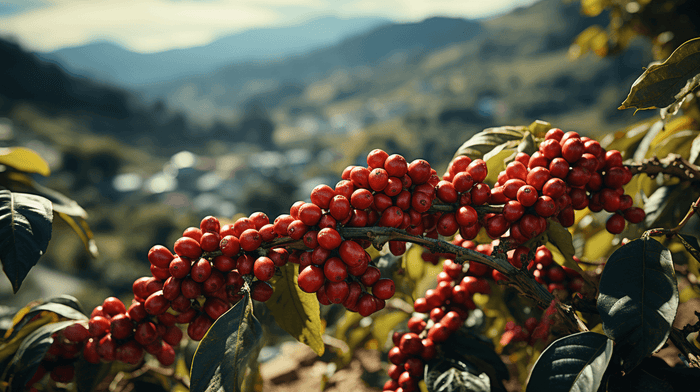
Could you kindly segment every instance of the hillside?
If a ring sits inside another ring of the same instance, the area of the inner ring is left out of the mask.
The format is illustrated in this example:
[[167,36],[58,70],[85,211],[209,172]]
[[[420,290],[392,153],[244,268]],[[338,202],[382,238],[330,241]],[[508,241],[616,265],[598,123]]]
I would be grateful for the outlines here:
[[175,49],[153,53],[142,53],[134,52],[110,42],[97,42],[81,46],[66,48],[47,53],[40,53],[41,57],[59,64],[71,73],[89,76],[95,79],[123,87],[147,86],[152,83],[171,80],[179,77],[205,74],[223,66],[250,61],[258,61],[308,52],[314,49],[335,44],[344,38],[359,34],[377,26],[389,23],[387,19],[373,17],[345,19],[334,17],[323,17],[296,25],[274,28],[254,29],[220,38],[206,45],[182,49]]

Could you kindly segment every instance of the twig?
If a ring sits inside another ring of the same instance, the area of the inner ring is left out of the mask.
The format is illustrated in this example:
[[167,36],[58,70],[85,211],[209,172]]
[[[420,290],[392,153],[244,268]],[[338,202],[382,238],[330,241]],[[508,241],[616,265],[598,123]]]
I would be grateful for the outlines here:
[[700,350],[692,344],[688,342],[682,331],[676,328],[672,328],[669,337],[672,342],[684,356],[685,356],[690,367],[700,368]]
[[660,159],[657,157],[646,159],[640,163],[633,163],[625,166],[631,171],[632,175],[640,173],[644,173],[648,175],[652,178],[660,174],[670,175],[686,181],[698,181],[700,178],[700,168],[692,164],[677,154],[669,154],[666,158]]

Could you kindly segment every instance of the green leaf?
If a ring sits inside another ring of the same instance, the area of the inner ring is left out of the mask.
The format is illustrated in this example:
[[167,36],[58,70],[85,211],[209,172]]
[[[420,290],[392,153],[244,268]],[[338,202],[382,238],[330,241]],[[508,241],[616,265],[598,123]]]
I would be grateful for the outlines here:
[[190,375],[190,390],[197,391],[217,392],[221,390],[228,392],[241,390],[241,386],[250,360],[256,360],[258,354],[262,337],[262,329],[260,324],[253,314],[253,307],[250,295],[247,291],[243,298],[224,314],[217,319],[197,347],[193,360]]
[[468,363],[448,359],[439,359],[428,364],[425,369],[425,380],[427,388],[429,392],[491,392],[491,385],[489,377],[484,373],[480,373]]
[[694,77],[700,73],[700,38],[694,38],[682,44],[663,63],[651,65],[632,85],[630,93],[618,109],[624,109],[635,107],[642,110],[667,107],[682,99],[695,88],[700,80],[692,81]]
[[320,309],[318,300],[315,294],[306,293],[300,289],[297,283],[299,264],[289,263],[279,269],[282,274],[273,277],[270,281],[274,289],[273,295],[265,304],[271,311],[276,323],[296,339],[312,348],[319,356],[323,355],[325,348],[322,338],[323,328],[320,317]]
[[15,391],[23,391],[26,383],[31,379],[48,350],[53,342],[52,334],[61,330],[74,323],[74,321],[64,321],[45,325],[39,328],[26,337],[22,342],[14,356],[5,371],[9,378],[10,390]]
[[570,232],[558,222],[550,221],[546,232],[549,242],[557,248],[564,257],[564,261],[562,265],[575,270],[585,277],[585,275],[578,264],[574,261],[573,257],[575,254],[575,249],[573,243],[573,238]]
[[485,373],[489,376],[492,385],[500,384],[500,380],[509,379],[510,375],[508,369],[499,355],[495,352],[494,347],[492,342],[468,330],[460,329],[455,332],[444,342],[440,344],[440,348],[446,357],[461,360],[469,364],[476,369],[478,374]]
[[696,196],[685,184],[681,183],[658,188],[658,189],[651,194],[645,203],[644,208],[646,215],[644,223],[644,227],[673,227],[685,216],[691,203],[696,200]]
[[593,332],[579,332],[559,339],[554,342],[542,353],[533,367],[527,387],[527,391],[567,392],[572,390],[583,392],[593,392],[597,391],[612,355],[613,347],[613,341],[603,335]]
[[616,348],[623,359],[623,369],[628,372],[638,365],[644,357],[661,348],[668,338],[679,303],[679,294],[670,251],[654,239],[643,238],[632,241],[616,250],[609,258],[601,277],[597,306],[606,335],[616,341]]
[[481,158],[495,147],[512,140],[522,140],[528,128],[521,126],[502,126],[504,127],[490,128],[486,129],[474,135],[458,149],[454,156],[466,155],[473,159]]
[[407,319],[411,315],[402,311],[394,311],[380,314],[373,318],[372,329],[372,334],[378,342],[380,347],[383,347],[389,338],[391,333],[399,324]]
[[86,219],[88,216],[87,212],[75,201],[57,191],[40,184],[27,174],[12,171],[8,171],[0,174],[1,182],[7,184],[6,187],[14,192],[20,192],[33,194],[44,197],[52,202],[55,211],[60,212],[75,217]]
[[510,142],[499,145],[492,150],[485,154],[483,158],[487,165],[488,173],[484,181],[485,183],[494,184],[497,182],[499,173],[505,170],[507,163],[513,160],[518,152],[516,148],[517,146],[517,141],[513,147],[511,142]]
[[3,188],[0,192],[0,260],[3,265],[3,269],[12,284],[15,294],[19,289],[22,282],[29,271],[36,263],[46,250],[51,236],[53,213],[51,202],[44,198],[39,196],[21,193],[13,193]]

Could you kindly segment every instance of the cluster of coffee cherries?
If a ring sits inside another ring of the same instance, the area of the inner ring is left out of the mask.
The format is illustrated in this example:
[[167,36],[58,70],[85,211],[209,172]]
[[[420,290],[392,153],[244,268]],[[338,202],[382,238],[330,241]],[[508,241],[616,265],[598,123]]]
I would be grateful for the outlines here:
[[463,266],[447,258],[443,264],[443,270],[437,275],[437,287],[426,291],[425,296],[415,300],[414,309],[417,313],[407,321],[408,332],[394,332],[392,339],[395,346],[387,353],[391,364],[387,372],[391,379],[384,384],[383,391],[411,392],[418,390],[418,383],[423,377],[424,364],[437,356],[437,345],[447,340],[451,334],[460,328],[468,317],[471,310],[476,308],[472,298],[475,293],[487,294],[491,292],[490,284],[483,278],[471,276],[463,272]]
[[[566,227],[574,224],[574,211],[588,207],[593,213],[603,210],[613,213],[607,220],[606,228],[610,233],[619,234],[624,230],[626,220],[637,224],[646,217],[642,209],[633,206],[633,199],[624,193],[623,186],[631,180],[632,174],[622,163],[621,153],[616,150],[605,151],[598,141],[553,127],[546,133],[545,139],[531,156],[522,152],[499,174],[498,179],[490,193],[489,204],[504,204],[502,213],[486,218],[487,232],[493,237],[498,237],[510,229],[511,238],[521,243],[546,230],[546,218],[553,218]],[[449,178],[450,172],[445,175]]]
[[527,342],[528,345],[533,346],[538,342],[547,341],[551,328],[555,321],[555,312],[556,314],[555,302],[553,301],[543,314],[540,320],[534,317],[530,317],[525,321],[523,326],[519,325],[514,321],[508,321],[505,326],[504,332],[501,336],[500,345],[504,347],[517,342]]

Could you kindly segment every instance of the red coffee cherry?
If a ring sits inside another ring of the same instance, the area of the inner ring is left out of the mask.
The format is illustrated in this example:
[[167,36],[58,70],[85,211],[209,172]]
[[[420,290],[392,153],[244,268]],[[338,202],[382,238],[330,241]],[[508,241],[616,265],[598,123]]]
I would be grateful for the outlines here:
[[547,168],[543,167],[535,167],[528,173],[526,183],[532,186],[537,190],[542,190],[544,185],[551,177],[551,173]]
[[170,306],[170,301],[164,298],[162,290],[152,294],[148,297],[144,303],[144,306],[147,313],[151,315],[158,315],[164,313]]
[[490,189],[488,185],[483,183],[476,183],[472,188],[470,192],[471,200],[473,205],[481,205],[485,203],[489,200],[490,194]]
[[552,139],[547,139],[541,143],[539,147],[539,151],[541,152],[543,156],[550,160],[561,156],[562,148],[558,140]]
[[240,243],[238,238],[232,235],[225,235],[221,240],[219,244],[219,248],[224,256],[233,257],[239,253],[240,249]]
[[236,263],[238,272],[242,275],[249,275],[253,273],[254,261],[256,260],[251,256],[247,255],[239,256]]
[[372,295],[365,293],[363,293],[360,297],[357,304],[358,312],[361,316],[366,317],[370,315],[376,311],[376,304]]
[[592,173],[583,167],[575,166],[569,172],[566,178],[567,183],[572,186],[582,186],[586,185],[589,181],[591,177]]
[[353,192],[350,201],[353,207],[359,210],[363,210],[370,207],[374,201],[374,197],[370,191],[366,189],[358,189]]
[[200,228],[194,227],[187,227],[183,232],[183,237],[188,237],[193,239],[198,242],[201,238],[202,234],[203,234]]
[[517,192],[517,199],[521,204],[521,205],[525,207],[529,207],[533,205],[537,202],[538,196],[537,190],[531,185],[525,185],[520,188]]
[[624,230],[625,226],[625,221],[624,216],[617,213],[611,215],[608,219],[606,223],[606,227],[607,231],[613,234],[620,234]]
[[271,285],[267,282],[258,280],[254,282],[251,286],[251,299],[261,302],[265,302],[270,299],[274,291]]
[[401,338],[400,342],[398,346],[402,353],[409,355],[420,355],[423,349],[421,338],[415,333],[410,332],[404,334]]
[[213,320],[209,316],[203,313],[198,316],[189,324],[187,329],[188,335],[192,340],[198,341],[202,339],[209,329],[213,323]]
[[404,157],[397,154],[393,154],[388,156],[384,163],[384,168],[391,177],[396,177],[400,178],[404,176],[408,171],[408,165]]
[[244,231],[240,235],[239,241],[241,248],[245,251],[251,251],[255,250],[260,247],[262,243],[262,239],[258,231],[254,229],[248,229]]
[[415,159],[408,167],[408,174],[411,178],[413,184],[418,185],[425,183],[428,181],[431,175],[431,168],[430,164],[426,161],[421,159]]
[[561,129],[557,128],[552,128],[546,133],[545,138],[546,140],[553,139],[559,141],[561,140],[564,134],[564,133]]
[[211,216],[207,216],[201,220],[200,225],[200,229],[203,233],[210,232],[215,233],[219,233],[220,227],[220,223],[217,217]]
[[97,347],[97,351],[100,357],[101,358],[106,361],[114,361],[116,358],[116,344],[111,335],[107,334],[100,339]]
[[342,281],[346,279],[348,275],[347,268],[346,264],[338,257],[330,257],[324,264],[323,269],[325,277],[330,281],[337,282]]
[[372,294],[379,299],[386,300],[390,298],[394,295],[395,291],[395,285],[393,280],[386,278],[382,278],[377,281],[372,287]]
[[571,164],[575,163],[582,156],[585,151],[585,147],[582,141],[578,138],[570,138],[562,143],[562,150],[561,154],[564,159]]
[[556,211],[556,204],[554,200],[549,196],[543,195],[545,196],[540,196],[537,200],[535,204],[535,211],[539,216],[547,218],[553,215]]
[[200,258],[192,267],[190,273],[192,279],[196,282],[200,283],[205,281],[211,275],[212,271],[210,261],[204,258]]
[[485,161],[481,159],[475,159],[467,166],[466,171],[473,179],[476,183],[480,183],[484,181],[484,180],[488,174],[488,169]]
[[298,284],[300,288],[303,291],[307,293],[313,293],[319,290],[320,287],[324,285],[325,279],[324,270],[314,265],[309,265],[301,270],[298,277]]
[[607,172],[614,167],[622,167],[622,157],[620,152],[616,150],[610,150],[605,153],[605,165],[604,167]]
[[474,179],[466,172],[460,172],[456,174],[452,180],[454,187],[457,192],[464,192],[468,191],[472,187],[474,183]]
[[216,320],[227,311],[231,307],[228,303],[218,298],[208,298],[205,302],[202,308],[205,312],[212,320]]
[[320,246],[326,249],[331,250],[337,248],[341,244],[342,240],[339,233],[334,229],[328,228],[324,228],[319,231],[317,236],[317,240]]
[[638,207],[631,207],[623,211],[625,219],[632,223],[638,223],[642,222],[645,218],[645,214],[644,210]]
[[122,301],[115,297],[107,297],[103,302],[102,307],[104,312],[110,316],[113,316],[119,314],[123,314],[126,312],[126,308]]
[[[288,226],[296,219],[290,215],[284,214],[279,216],[275,220],[273,224],[273,229],[276,234],[280,236],[286,236],[288,233]],[[240,239],[242,243],[242,238],[240,238]]]
[[90,336],[89,330],[81,324],[77,323],[70,325],[63,330],[63,336],[68,340],[72,342],[82,342],[87,340]]
[[374,168],[379,168],[383,167],[385,162],[389,155],[384,151],[380,149],[373,149],[367,156],[367,163],[369,167]]
[[[370,170],[368,168],[357,166],[351,170],[350,175],[350,179],[353,183],[356,188],[363,188],[368,189],[370,188],[369,181]],[[324,209],[328,209],[325,206]]]
[[368,184],[371,189],[375,191],[380,192],[386,188],[388,184],[389,180],[389,176],[387,172],[382,168],[375,168],[369,172],[368,179]]
[[504,234],[508,229],[510,227],[510,223],[506,220],[503,214],[497,214],[492,217],[488,219],[485,225],[487,233],[492,237],[497,238]]
[[445,181],[440,181],[437,186],[437,197],[442,201],[446,203],[454,203],[458,201],[459,196],[454,186],[451,182]]
[[200,245],[203,251],[207,252],[211,252],[215,251],[219,249],[219,244],[221,239],[218,233],[208,232],[203,234],[200,241]]
[[[323,209],[327,209],[329,205],[330,201],[335,195],[335,191],[328,185],[323,184],[315,187],[312,191],[310,197],[312,203],[318,206]],[[352,170],[361,170],[362,168],[357,167]],[[352,183],[355,183],[354,179]],[[356,183],[355,186],[359,186]]]
[[174,250],[177,255],[193,259],[200,257],[202,253],[202,250],[198,241],[192,238],[188,237],[181,237],[175,242],[174,246]]
[[528,173],[527,166],[522,163],[518,161],[513,161],[506,166],[505,173],[509,179],[519,179],[525,181]]
[[328,281],[325,284],[325,292],[327,297],[331,303],[338,304],[342,303],[346,299],[349,294],[349,287],[347,283],[343,281],[338,282]]
[[110,320],[104,317],[100,316],[93,316],[89,321],[88,326],[89,332],[91,337],[97,338],[103,336],[110,331]]
[[195,282],[190,276],[182,280],[181,287],[181,292],[185,298],[192,299],[196,298],[202,294],[202,288],[201,283]]
[[565,159],[561,158],[554,158],[550,163],[548,167],[550,172],[551,177],[561,178],[562,179],[566,178],[569,172],[569,163]]
[[171,261],[173,260],[174,256],[167,248],[161,245],[155,245],[149,250],[148,257],[149,262],[153,265],[160,268],[168,268]]

